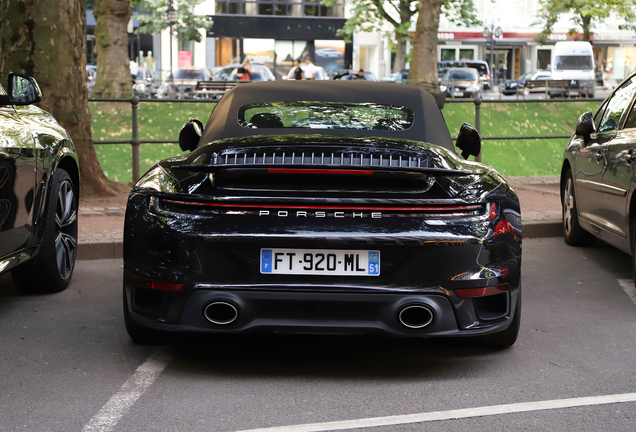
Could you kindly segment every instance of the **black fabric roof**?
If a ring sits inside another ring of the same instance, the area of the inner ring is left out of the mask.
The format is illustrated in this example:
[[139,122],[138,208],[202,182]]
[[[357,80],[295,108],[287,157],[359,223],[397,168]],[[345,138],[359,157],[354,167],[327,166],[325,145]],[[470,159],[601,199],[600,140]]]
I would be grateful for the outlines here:
[[238,119],[239,109],[247,104],[269,102],[318,101],[374,103],[408,107],[414,112],[413,126],[407,130],[401,131],[322,129],[318,132],[310,132],[320,135],[345,135],[368,136],[407,139],[435,144],[454,151],[452,140],[445,122],[434,98],[426,91],[414,86],[391,83],[384,83],[361,81],[288,81],[241,83],[224,95],[215,108],[206,127],[199,146],[221,139],[245,136],[307,134],[307,129],[285,128],[251,129],[240,126]]

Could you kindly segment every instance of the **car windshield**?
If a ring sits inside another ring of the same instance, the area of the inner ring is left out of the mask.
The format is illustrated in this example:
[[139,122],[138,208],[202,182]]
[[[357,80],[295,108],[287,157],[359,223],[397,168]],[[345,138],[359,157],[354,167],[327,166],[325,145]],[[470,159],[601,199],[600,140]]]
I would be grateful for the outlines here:
[[519,76],[518,80],[529,80],[531,79],[534,72],[529,72]]
[[476,76],[474,72],[466,71],[451,71],[447,73],[446,79],[449,80],[477,80]]
[[239,111],[239,124],[246,128],[288,128],[323,129],[381,130],[400,131],[409,129],[413,123],[413,112],[405,107],[393,106],[368,103],[320,102],[302,102],[278,102],[250,104],[242,107]]
[[573,56],[570,55],[566,56],[556,56],[555,60],[556,70],[592,70],[592,58],[590,55],[582,56]]
[[179,69],[174,74],[174,79],[184,79],[201,80],[205,80],[205,75],[203,70],[199,70]]

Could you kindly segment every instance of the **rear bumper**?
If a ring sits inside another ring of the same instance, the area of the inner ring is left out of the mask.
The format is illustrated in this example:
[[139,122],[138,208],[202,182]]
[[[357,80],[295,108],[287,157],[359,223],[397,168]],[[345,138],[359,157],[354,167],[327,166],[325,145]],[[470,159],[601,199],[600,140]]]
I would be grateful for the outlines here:
[[[519,291],[518,286],[504,294],[506,309],[498,319],[483,320],[480,316],[484,305],[479,306],[472,299],[464,300],[463,305],[454,305],[447,295],[416,293],[350,293],[230,290],[199,290],[191,293],[184,303],[181,318],[178,323],[169,323],[165,320],[144,316],[134,309],[135,300],[133,295],[131,315],[136,322],[146,327],[168,332],[229,333],[247,333],[263,331],[291,333],[340,334],[381,334],[406,337],[457,336],[481,335],[505,330],[510,324]],[[432,318],[431,323],[422,328],[409,328],[400,321],[400,312],[405,308],[412,305],[422,306],[430,311]],[[232,305],[237,311],[237,318],[229,324],[213,324],[205,315],[206,306],[219,302]]]

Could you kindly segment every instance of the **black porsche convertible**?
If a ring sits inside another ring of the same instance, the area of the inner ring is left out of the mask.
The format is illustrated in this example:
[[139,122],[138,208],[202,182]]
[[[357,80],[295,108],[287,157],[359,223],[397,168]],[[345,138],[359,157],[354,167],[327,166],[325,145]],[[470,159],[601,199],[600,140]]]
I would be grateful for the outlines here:
[[457,138],[458,155],[441,113],[432,95],[416,87],[378,83],[300,81],[244,84],[228,92],[216,106],[205,126],[191,118],[180,131],[180,147],[189,154],[164,160],[151,167],[133,187],[127,205],[124,234],[124,316],[129,336],[140,342],[160,340],[167,332],[239,333],[261,331],[343,334],[376,333],[409,337],[470,336],[485,346],[508,347],[517,340],[521,308],[521,216],[517,194],[499,173],[485,165],[465,160],[480,151],[481,143],[478,131],[465,123]]

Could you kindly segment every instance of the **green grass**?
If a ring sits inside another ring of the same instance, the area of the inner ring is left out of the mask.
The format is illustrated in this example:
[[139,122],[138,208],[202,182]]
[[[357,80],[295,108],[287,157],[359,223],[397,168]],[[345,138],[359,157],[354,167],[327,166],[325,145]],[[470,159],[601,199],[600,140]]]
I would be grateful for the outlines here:
[[[599,102],[495,103],[484,102],[481,107],[482,136],[540,135],[559,135],[572,133],[579,115],[586,111],[595,111]],[[485,140],[482,144],[482,162],[491,165],[505,176],[558,175],[562,156],[567,140],[543,140],[513,140],[497,141]],[[215,104],[208,103],[158,103],[148,102],[139,104],[140,138],[152,140],[176,140],[181,126],[190,118],[198,118],[205,124]],[[131,138],[131,106],[126,103],[92,102],[88,105],[92,115],[93,140],[125,140]],[[131,148],[129,144],[117,145],[97,145],[96,149],[99,161],[108,177],[121,182],[130,182],[132,177]],[[452,136],[456,136],[461,125],[465,122],[475,125],[474,106],[472,102],[447,104],[442,111]],[[178,144],[141,144],[140,149],[142,173],[158,160],[181,154]]]

